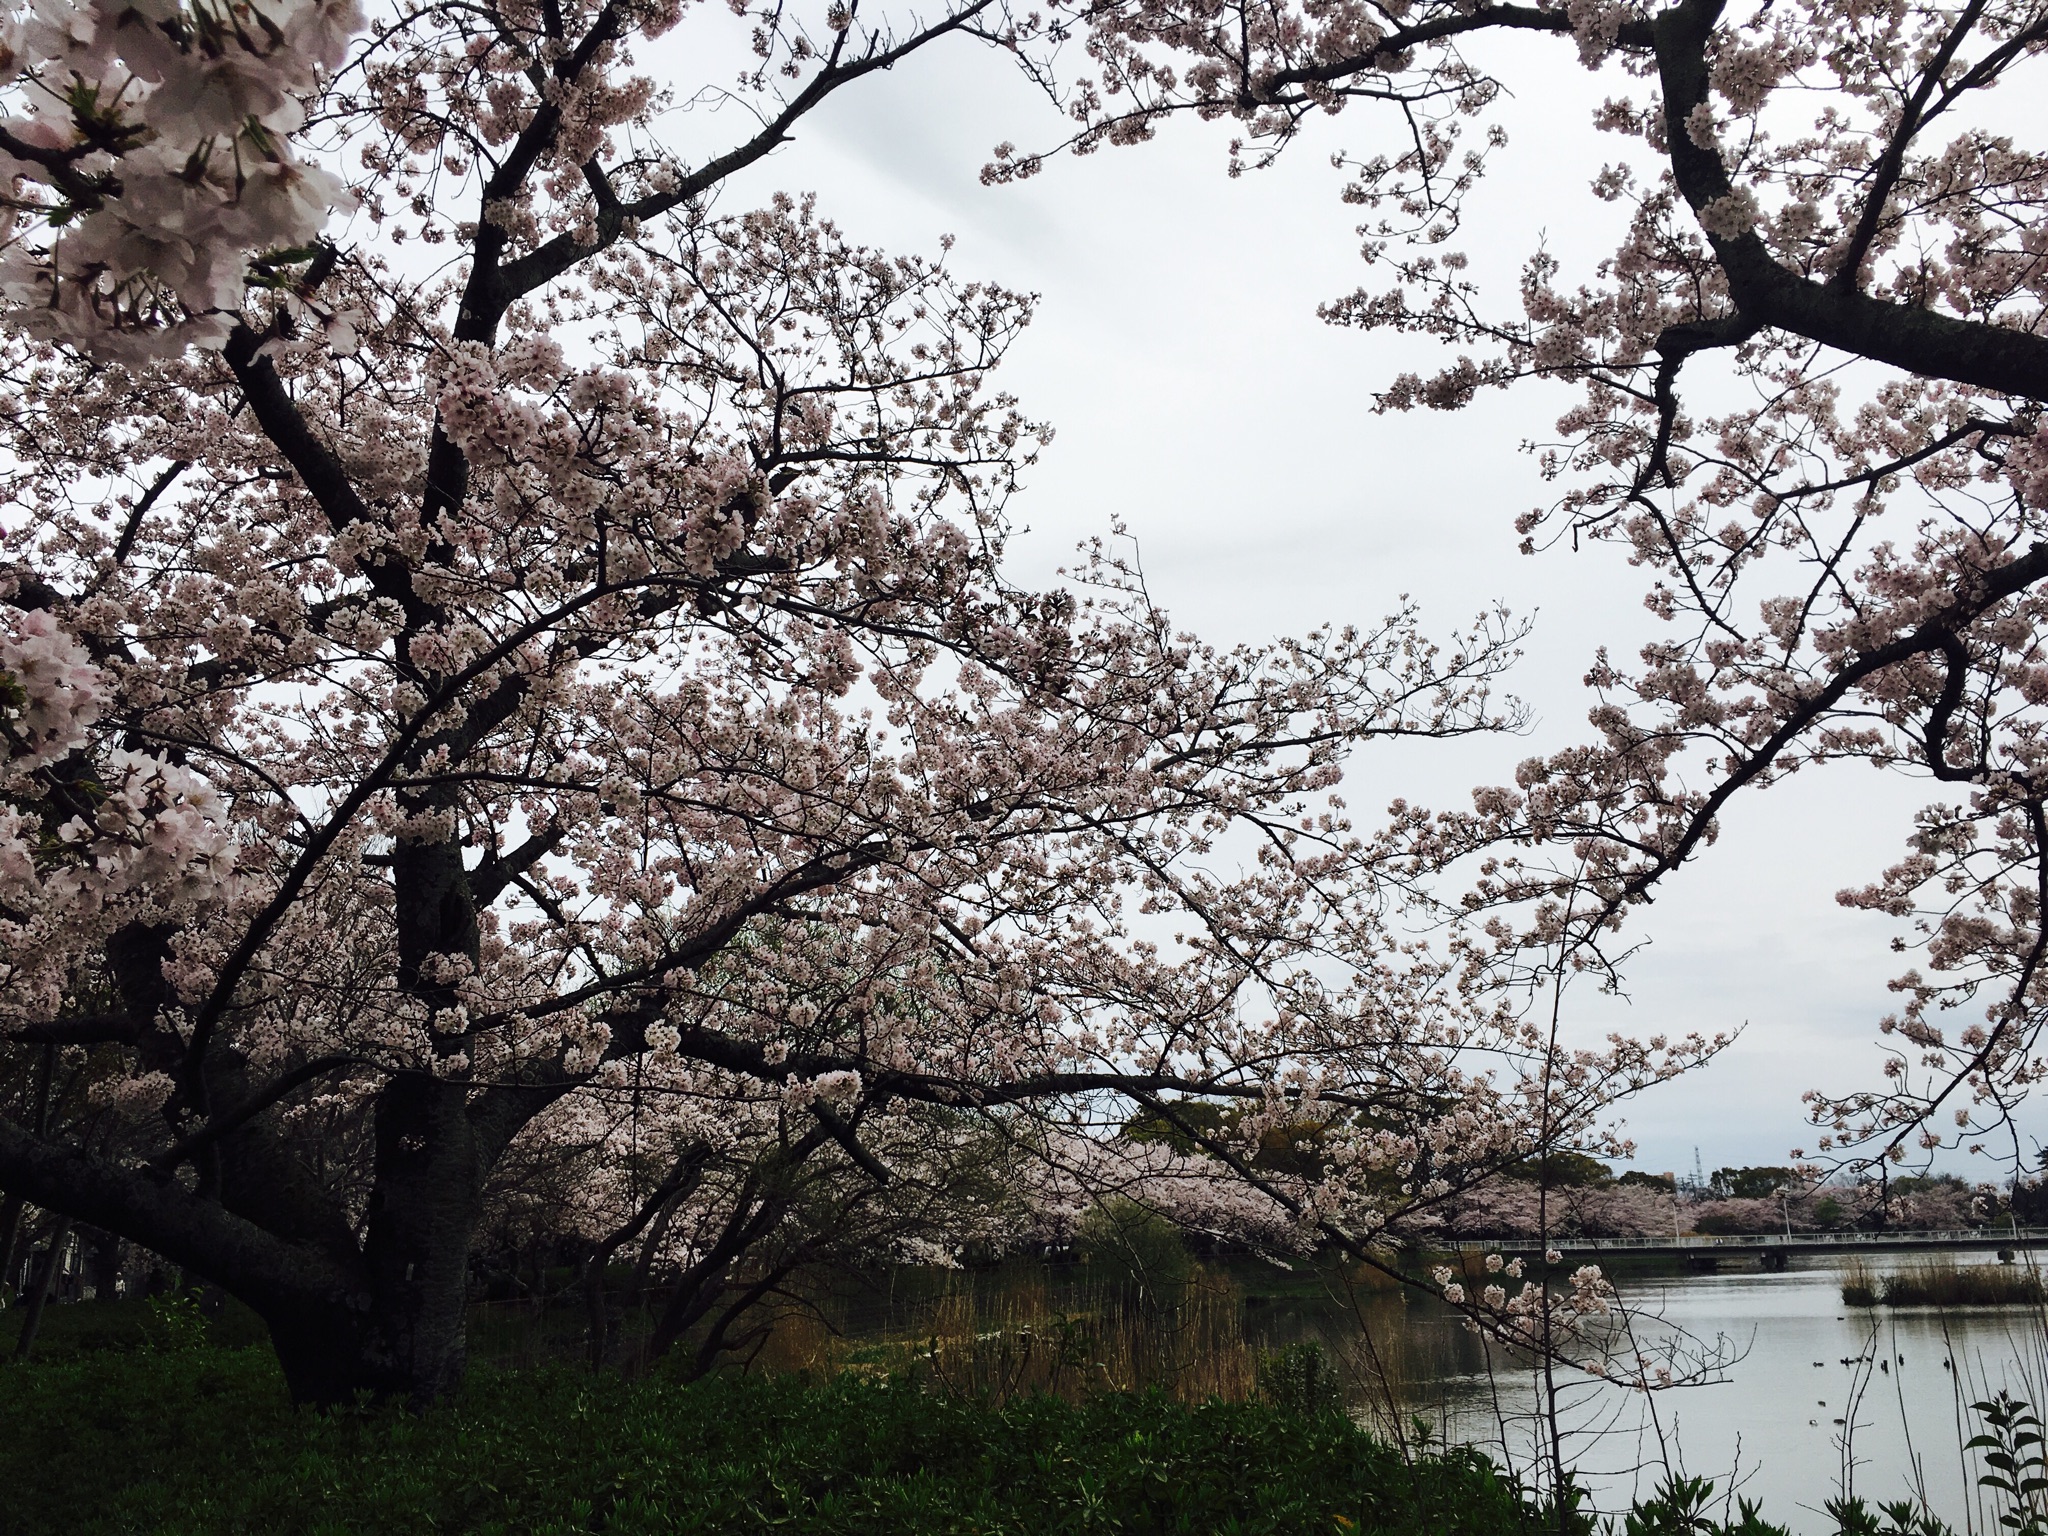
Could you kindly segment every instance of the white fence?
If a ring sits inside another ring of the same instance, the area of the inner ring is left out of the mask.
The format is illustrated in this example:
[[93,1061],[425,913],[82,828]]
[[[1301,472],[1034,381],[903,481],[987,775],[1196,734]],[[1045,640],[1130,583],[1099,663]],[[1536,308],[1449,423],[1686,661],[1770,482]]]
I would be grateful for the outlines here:
[[1723,1235],[1692,1234],[1655,1237],[1507,1237],[1456,1240],[1423,1244],[1438,1251],[1491,1253],[1532,1252],[1548,1247],[1563,1252],[1620,1251],[1677,1251],[1775,1248],[1808,1249],[1871,1247],[1975,1247],[2048,1245],[2048,1227],[2020,1227],[2016,1228],[1931,1231],[1884,1230],[1844,1232],[1806,1232]]

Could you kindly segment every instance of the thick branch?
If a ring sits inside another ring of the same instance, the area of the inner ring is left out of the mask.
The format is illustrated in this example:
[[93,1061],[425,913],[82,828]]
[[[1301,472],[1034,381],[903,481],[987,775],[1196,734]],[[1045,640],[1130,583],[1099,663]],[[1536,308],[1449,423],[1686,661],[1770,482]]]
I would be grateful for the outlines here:
[[[1789,332],[1843,352],[1886,363],[1911,373],[2030,399],[2048,397],[2048,338],[1879,300],[1856,290],[1812,281],[1776,262],[1759,233],[1719,234],[1707,234],[1737,309],[1749,321]],[[1706,48],[1726,0],[1684,0],[1659,15],[1653,28],[1664,96],[1669,156],[1677,186],[1697,213],[1732,193],[1727,171],[1717,150],[1694,143],[1687,124],[1692,111],[1707,99],[1709,80]]]
[[885,1185],[892,1181],[890,1171],[859,1142],[854,1127],[823,1102],[812,1102],[810,1110],[859,1168],[878,1184]]
[[289,394],[270,359],[259,354],[264,340],[246,326],[237,324],[222,353],[263,432],[285,457],[337,530],[370,519],[371,513],[359,496],[339,459],[317,438]]
[[169,1176],[120,1167],[71,1148],[44,1142],[10,1120],[0,1116],[0,1186],[47,1209],[59,1211],[132,1240],[219,1283],[237,1295],[259,1303],[265,1297],[346,1306],[361,1288],[359,1277],[316,1248],[285,1242],[215,1203],[187,1191]]
[[786,143],[794,124],[839,89],[872,73],[887,70],[914,52],[951,33],[967,29],[971,21],[994,4],[996,0],[975,0],[944,22],[924,28],[896,47],[880,49],[843,64],[836,46],[830,60],[782,110],[747,141],[688,174],[670,191],[599,209],[596,244],[583,246],[572,233],[561,233],[525,255],[486,272],[483,236],[479,234],[478,262],[468,290],[456,335],[489,340],[505,311],[520,297],[531,293],[617,238],[629,220],[646,222],[701,197]]
[[1669,871],[1680,866],[1700,844],[1729,800],[1742,788],[1766,772],[1793,743],[1861,683],[1889,667],[1930,652],[1949,652],[1961,630],[1996,604],[2048,578],[2048,542],[2034,544],[2024,556],[1990,572],[1916,629],[1853,659],[1822,689],[1798,705],[1767,740],[1759,745],[1708,795],[1675,844],[1653,851],[1649,866],[1625,882],[1613,905],[1645,899],[1650,888]]
[[[1266,99],[1293,85],[1334,83],[1358,74],[1387,69],[1402,56],[1419,47],[1474,33],[1498,30],[1529,30],[1569,35],[1573,30],[1572,18],[1564,9],[1546,10],[1528,5],[1484,5],[1467,12],[1441,15],[1413,26],[1396,29],[1364,52],[1336,60],[1277,72],[1261,81]],[[1647,48],[1651,42],[1649,28],[1642,22],[1625,22],[1617,39],[1626,47]]]
[[137,1044],[144,1031],[143,1023],[128,1014],[101,1014],[15,1026],[0,1032],[0,1037],[14,1042],[65,1045],[89,1045],[106,1043]]
[[485,858],[470,876],[470,886],[475,905],[480,910],[488,906],[511,883],[560,844],[566,834],[566,828],[555,827],[533,834],[517,848],[503,855],[493,854]]
[[1938,52],[1924,65],[1920,84],[1902,110],[1899,121],[1873,171],[1856,226],[1846,246],[1830,286],[1838,290],[1854,290],[1863,264],[1882,226],[1885,207],[1901,173],[1910,144],[1920,128],[1928,104],[1962,41],[1984,10],[1985,0],[1970,0],[1962,15],[1953,23]]

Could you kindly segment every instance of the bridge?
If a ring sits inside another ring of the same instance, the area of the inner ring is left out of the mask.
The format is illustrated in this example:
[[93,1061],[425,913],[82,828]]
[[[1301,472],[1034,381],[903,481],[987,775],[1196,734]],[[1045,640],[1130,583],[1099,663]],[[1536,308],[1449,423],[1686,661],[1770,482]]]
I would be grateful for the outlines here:
[[1630,1254],[1685,1258],[1701,1268],[1713,1267],[1722,1258],[1756,1258],[1766,1270],[1783,1270],[1792,1254],[1808,1254],[1945,1250],[2010,1250],[2048,1248],[2048,1226],[1975,1229],[1796,1232],[1729,1235],[1692,1234],[1650,1237],[1507,1237],[1457,1240],[1435,1246],[1444,1252],[1525,1256],[1553,1250],[1569,1257],[1588,1258],[1603,1254]]

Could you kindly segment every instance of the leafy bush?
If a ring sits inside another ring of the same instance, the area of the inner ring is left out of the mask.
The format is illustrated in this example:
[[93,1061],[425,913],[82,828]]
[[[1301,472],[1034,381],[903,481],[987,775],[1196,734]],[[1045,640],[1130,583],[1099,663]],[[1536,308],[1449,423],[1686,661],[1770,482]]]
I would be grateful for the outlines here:
[[[1716,1497],[1712,1481],[1673,1476],[1625,1515],[1596,1518],[1573,1487],[1561,1509],[1534,1500],[1475,1450],[1412,1443],[1407,1457],[1371,1438],[1330,1401],[1330,1368],[1312,1345],[1268,1356],[1259,1382],[1267,1402],[1178,1404],[1159,1394],[1103,1396],[1077,1405],[1039,1397],[998,1406],[930,1393],[907,1381],[726,1375],[687,1385],[658,1377],[632,1382],[567,1367],[477,1373],[459,1402],[423,1416],[370,1408],[325,1415],[290,1407],[268,1351],[207,1345],[169,1309],[153,1339],[136,1349],[0,1371],[0,1536],[560,1536],[588,1532],[722,1536],[774,1529],[845,1536],[1057,1536],[1082,1532],[1241,1536],[1787,1536],[1748,1501]],[[1986,1432],[1973,1439],[2005,1533],[2048,1536],[2048,1469],[2038,1420],[2026,1403],[2004,1397],[1972,1405]],[[1836,1498],[1825,1505],[1832,1536],[1955,1536],[1924,1507]]]
[[325,1416],[292,1409],[266,1353],[177,1346],[0,1372],[0,1532],[7,1536],[237,1536],[407,1536],[411,1533],[742,1532],[771,1529],[899,1536],[1053,1536],[1064,1532],[1343,1533],[1352,1536],[1492,1536],[1559,1529],[1476,1451],[1452,1450],[1404,1461],[1339,1414],[1301,1415],[1257,1404],[1178,1405],[1160,1396],[1107,1396],[1079,1406],[1035,1398],[999,1408],[931,1395],[906,1384],[726,1376],[687,1386],[658,1378],[631,1383],[565,1368],[477,1376],[457,1404],[421,1417],[371,1410]]
[[1257,1379],[1261,1397],[1273,1407],[1299,1416],[1342,1411],[1343,1387],[1320,1345],[1309,1341],[1289,1345],[1277,1352],[1262,1356]]
[[1705,1479],[1672,1475],[1647,1499],[1641,1502],[1623,1519],[1622,1536],[1789,1536],[1784,1527],[1764,1522],[1754,1502],[1743,1499],[1732,1519],[1714,1520],[1711,1511],[1715,1503],[1713,1482]]

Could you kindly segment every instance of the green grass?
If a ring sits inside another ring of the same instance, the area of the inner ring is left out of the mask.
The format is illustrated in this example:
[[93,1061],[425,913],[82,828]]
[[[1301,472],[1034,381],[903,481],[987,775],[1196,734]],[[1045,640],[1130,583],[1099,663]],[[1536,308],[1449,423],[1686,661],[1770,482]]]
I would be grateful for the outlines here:
[[[132,1351],[170,1343],[173,1334],[227,1349],[269,1345],[267,1329],[254,1312],[240,1303],[221,1295],[202,1311],[196,1304],[168,1311],[162,1303],[138,1299],[51,1305],[44,1311],[33,1354],[37,1363],[60,1363],[107,1351]],[[0,1311],[0,1362],[12,1354],[25,1309],[15,1306]]]
[[351,1536],[355,1533],[788,1532],[1053,1536],[1060,1532],[1271,1533],[1292,1536],[1491,1536],[1558,1529],[1473,1451],[1424,1456],[1409,1466],[1338,1413],[1294,1414],[1257,1404],[1178,1405],[1157,1396],[1110,1396],[1077,1406],[1037,1398],[997,1408],[936,1397],[911,1384],[725,1377],[687,1386],[656,1379],[630,1383],[564,1368],[477,1375],[458,1403],[420,1418],[385,1410],[323,1416],[290,1408],[267,1351],[185,1347],[95,1354],[0,1372],[0,1528],[8,1536],[162,1533],[166,1536]]

